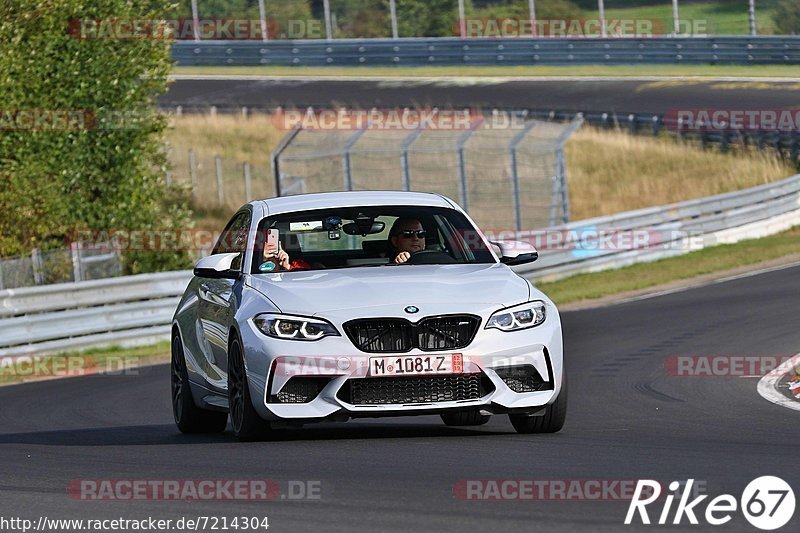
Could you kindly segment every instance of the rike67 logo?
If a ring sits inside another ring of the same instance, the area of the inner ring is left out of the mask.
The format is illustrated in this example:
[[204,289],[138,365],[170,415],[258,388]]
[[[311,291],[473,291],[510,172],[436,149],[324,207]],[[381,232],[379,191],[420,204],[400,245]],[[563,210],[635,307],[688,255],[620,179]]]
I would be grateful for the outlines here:
[[[772,476],[762,476],[750,482],[744,490],[739,501],[732,495],[726,494],[718,496],[705,503],[705,511],[701,512],[702,504],[709,495],[698,495],[690,501],[694,479],[689,479],[685,485],[685,489],[681,490],[682,483],[675,481],[671,482],[656,523],[662,525],[669,523],[674,525],[681,524],[685,516],[689,524],[699,525],[698,516],[702,517],[710,525],[722,525],[731,521],[738,508],[751,525],[762,530],[775,530],[787,524],[793,516],[796,502],[794,493],[789,484],[780,478]],[[633,524],[637,515],[642,524],[648,525],[652,522],[647,507],[662,497],[662,485],[657,481],[639,479],[624,522],[627,525]],[[677,495],[678,502],[673,511],[672,507]],[[651,510],[657,510],[657,505],[652,505]]]

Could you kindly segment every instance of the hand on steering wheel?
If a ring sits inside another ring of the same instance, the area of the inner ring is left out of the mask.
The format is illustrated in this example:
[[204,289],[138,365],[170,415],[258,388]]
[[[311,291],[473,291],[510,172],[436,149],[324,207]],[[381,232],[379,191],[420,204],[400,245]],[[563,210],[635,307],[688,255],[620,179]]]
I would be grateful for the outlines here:
[[411,256],[410,252],[404,251],[402,252],[401,252],[395,257],[394,262],[396,264],[402,264],[407,262]]

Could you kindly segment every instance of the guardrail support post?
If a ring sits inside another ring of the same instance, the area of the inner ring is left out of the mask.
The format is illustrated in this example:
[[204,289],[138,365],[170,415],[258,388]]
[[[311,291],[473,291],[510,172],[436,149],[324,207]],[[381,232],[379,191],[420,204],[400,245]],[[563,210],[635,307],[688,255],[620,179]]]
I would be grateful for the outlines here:
[[71,250],[71,254],[73,270],[73,278],[75,282],[83,281],[81,259],[81,247],[80,242],[76,241],[77,242],[72,242],[70,246]]
[[219,206],[224,207],[225,202],[223,185],[222,170],[222,160],[220,156],[216,154],[215,159],[216,174],[217,182],[218,196]]
[[44,283],[43,272],[43,267],[42,263],[41,252],[39,248],[34,248],[31,253],[32,267],[34,278],[34,283],[37,285],[41,285]]

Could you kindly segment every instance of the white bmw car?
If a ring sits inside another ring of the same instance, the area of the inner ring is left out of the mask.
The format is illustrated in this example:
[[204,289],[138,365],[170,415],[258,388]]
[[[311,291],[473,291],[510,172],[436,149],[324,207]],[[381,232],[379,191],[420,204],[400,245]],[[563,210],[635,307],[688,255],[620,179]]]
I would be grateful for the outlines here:
[[401,192],[347,192],[298,195],[251,202],[240,209],[223,231],[211,255],[200,260],[174,316],[172,331],[172,402],[176,425],[183,432],[224,432],[229,416],[234,434],[241,440],[262,439],[279,427],[356,418],[437,414],[447,425],[476,425],[486,423],[492,414],[508,414],[513,427],[520,433],[557,432],[564,425],[567,399],[559,313],[551,300],[508,266],[534,261],[538,254],[529,244],[511,241],[489,243],[468,216],[455,202],[436,194]]

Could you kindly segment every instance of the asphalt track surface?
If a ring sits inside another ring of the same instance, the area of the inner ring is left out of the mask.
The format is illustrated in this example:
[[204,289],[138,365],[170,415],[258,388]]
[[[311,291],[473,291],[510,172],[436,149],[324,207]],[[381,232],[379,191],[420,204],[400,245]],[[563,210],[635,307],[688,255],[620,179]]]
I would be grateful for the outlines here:
[[[778,475],[800,490],[800,462],[797,458],[798,413],[767,402],[756,393],[757,378],[676,377],[666,374],[663,361],[672,354],[794,354],[800,351],[800,266],[604,308],[563,313],[565,348],[570,387],[569,415],[564,431],[553,435],[516,435],[506,417],[496,416],[488,425],[475,428],[447,428],[435,417],[384,419],[312,426],[284,432],[278,441],[239,444],[229,432],[214,436],[179,435],[172,421],[167,365],[144,368],[135,376],[96,376],[0,388],[0,516],[67,518],[178,518],[182,516],[269,516],[271,531],[434,531],[605,531],[663,529],[622,526],[628,503],[616,501],[464,501],[453,497],[453,484],[464,479],[611,480],[703,480],[710,495],[729,493],[738,498],[749,481],[762,475]],[[322,497],[317,501],[225,502],[169,501],[79,501],[67,497],[66,486],[75,479],[273,479],[284,485],[289,480],[320,480]],[[739,512],[724,530],[754,531]],[[684,524],[679,530],[723,529]],[[800,511],[785,529],[797,531]],[[656,520],[660,507],[650,514]]]
[[210,106],[263,108],[343,105],[356,108],[388,108],[408,106],[427,107],[472,107],[524,108],[542,110],[663,114],[676,110],[711,109],[740,110],[761,109],[774,110],[800,107],[800,82],[761,81],[633,80],[629,79],[583,80],[514,80],[509,78],[488,80],[478,78],[351,80],[287,79],[177,79],[159,102],[164,107],[184,106],[201,108]]

